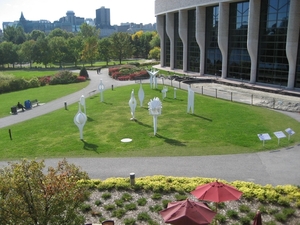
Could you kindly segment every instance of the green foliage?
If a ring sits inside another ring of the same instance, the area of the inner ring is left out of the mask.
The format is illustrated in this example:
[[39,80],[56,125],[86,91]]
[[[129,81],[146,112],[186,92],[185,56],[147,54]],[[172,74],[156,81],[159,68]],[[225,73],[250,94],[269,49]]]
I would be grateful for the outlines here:
[[119,219],[123,217],[125,215],[126,211],[127,210],[121,209],[117,209],[113,211],[112,210],[112,215],[113,217],[117,217]]
[[228,210],[226,213],[227,216],[232,219],[238,219],[239,217],[239,215],[237,211],[233,210]]
[[143,206],[146,205],[147,201],[147,199],[142,197],[141,199],[140,197],[137,201],[137,202],[139,206]]
[[149,221],[147,222],[151,221],[151,219],[150,215],[146,212],[142,212],[138,214],[137,219],[138,220],[143,221],[147,221],[145,222]]
[[242,225],[250,225],[251,219],[248,217],[241,217],[240,216],[239,221]]
[[121,198],[123,201],[128,201],[132,200],[132,196],[128,193],[124,193]]
[[101,197],[105,200],[109,199],[110,197],[111,199],[111,193],[107,192],[105,193],[103,193]]
[[124,200],[122,199],[117,199],[114,201],[117,206],[119,207],[123,207],[124,205]]
[[88,179],[88,175],[72,164],[68,164],[66,160],[59,162],[57,168],[49,167],[46,173],[44,161],[29,161],[25,159],[19,162],[11,163],[9,167],[6,167],[0,170],[0,220],[2,224],[64,224],[70,220],[79,225],[83,223],[82,218],[79,213],[81,204],[86,200],[86,188],[81,186],[77,186],[77,181],[81,179]]
[[250,207],[247,205],[240,205],[239,208],[240,212],[247,213],[251,211]]
[[105,206],[104,204],[104,209],[108,211],[111,211],[115,210],[116,206],[113,204],[106,204]]
[[226,216],[223,215],[218,213],[214,218],[214,220],[216,220],[221,224],[225,223],[226,221]]
[[176,194],[175,197],[177,201],[179,201],[184,200],[188,198],[187,195]]
[[101,200],[96,200],[95,203],[96,206],[98,206],[102,204]]
[[133,218],[125,218],[123,222],[124,222],[124,225],[135,225],[136,224],[136,220]]
[[166,208],[167,208],[168,204],[169,203],[173,201],[167,199],[163,199],[162,202],[163,207]]
[[59,72],[52,77],[51,76],[50,83],[51,85],[64,84],[68,84],[77,82],[77,76],[72,73],[73,72],[66,70],[64,70]]
[[92,207],[91,209],[91,205],[84,203],[80,206],[80,208],[83,213],[87,213],[87,212],[91,211]]
[[136,210],[137,209],[137,205],[134,203],[127,203],[129,204],[125,204],[125,209],[128,210]]
[[274,221],[267,221],[269,222],[264,222],[265,225],[276,225],[276,222]]
[[85,67],[82,67],[80,71],[79,76],[83,76],[84,77],[89,78],[89,75]]
[[151,198],[154,200],[160,200],[162,197],[160,193],[154,193]]
[[164,209],[163,208],[161,205],[155,204],[157,205],[151,206],[149,208],[151,212],[158,212]]
[[289,207],[290,205],[290,199],[289,198],[284,196],[280,196],[278,199],[277,203],[282,206]]

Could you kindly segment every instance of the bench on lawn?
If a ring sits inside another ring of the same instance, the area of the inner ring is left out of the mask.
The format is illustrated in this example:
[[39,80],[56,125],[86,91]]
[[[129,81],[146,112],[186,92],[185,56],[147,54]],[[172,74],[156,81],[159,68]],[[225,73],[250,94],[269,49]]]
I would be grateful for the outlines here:
[[11,107],[11,112],[9,113],[14,114],[18,114],[18,112],[22,112],[23,111],[24,113],[25,109],[28,110],[33,108],[34,107],[39,106],[39,101],[36,99],[32,100],[26,100],[24,104],[24,108],[19,108],[18,105],[15,105]]
[[31,103],[31,107],[39,106],[39,101],[36,99],[30,101]]

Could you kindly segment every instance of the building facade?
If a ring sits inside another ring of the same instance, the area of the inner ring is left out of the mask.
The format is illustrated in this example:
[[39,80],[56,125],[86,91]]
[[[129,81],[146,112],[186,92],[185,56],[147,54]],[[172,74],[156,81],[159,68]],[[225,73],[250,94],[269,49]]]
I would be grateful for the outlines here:
[[96,16],[95,21],[96,27],[101,29],[102,28],[111,28],[110,19],[110,10],[109,8],[105,8],[103,5],[102,7],[96,10]]
[[167,0],[155,0],[155,13],[157,20],[157,30],[161,39],[161,57],[160,62],[162,67],[168,67],[172,69],[179,69],[185,72],[194,72],[203,75],[215,75],[227,79],[236,79],[245,81],[253,84],[258,83],[273,85],[291,89],[300,88],[300,0],[294,0],[173,0],[171,5]]

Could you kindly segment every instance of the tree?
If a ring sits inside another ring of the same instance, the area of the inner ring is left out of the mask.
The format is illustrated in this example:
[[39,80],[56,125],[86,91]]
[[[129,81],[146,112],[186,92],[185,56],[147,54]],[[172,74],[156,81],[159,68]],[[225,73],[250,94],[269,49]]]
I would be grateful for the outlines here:
[[90,62],[92,67],[94,61],[98,58],[98,48],[97,43],[98,45],[97,38],[95,36],[91,36],[91,37],[86,38],[84,42],[83,50],[82,51],[82,55],[81,59],[84,61]]
[[103,38],[98,41],[98,46],[99,56],[100,60],[102,60],[106,62],[106,64],[107,66],[111,58],[111,43],[109,38]]
[[26,62],[30,64],[30,69],[32,66],[32,62],[34,58],[34,54],[33,49],[34,51],[35,42],[34,40],[30,40],[23,43],[22,44],[19,53],[19,58],[22,59],[22,62]]
[[140,40],[141,50],[141,54],[140,52],[142,58],[148,58],[148,55],[151,48],[150,46],[150,42],[152,38],[153,35],[152,32],[145,32],[141,35]]
[[142,50],[141,49],[141,41],[140,39],[144,32],[142,31],[137,31],[136,33],[132,34],[131,39],[132,37],[133,53],[134,57],[138,58],[138,57],[142,56],[140,54]]
[[23,160],[18,163],[13,163],[8,167],[0,170],[0,218],[1,224],[11,225],[15,224],[30,225],[82,225],[85,219],[79,213],[79,206],[84,202],[87,190],[85,187],[77,185],[77,181],[81,179],[88,179],[88,175],[72,164],[68,164],[66,160],[59,162],[56,168],[50,167],[46,174],[44,171],[45,166],[43,161],[40,162],[34,161]]
[[45,38],[46,37],[45,33],[39,30],[33,30],[29,35],[29,39],[32,40],[36,41],[39,37]]
[[11,42],[10,42],[5,41],[1,43],[2,54],[6,57],[3,58],[3,64],[12,64],[14,66],[15,63],[18,62],[17,45],[16,45]]
[[155,47],[160,47],[160,38],[157,32],[153,32],[153,36],[150,42],[151,49],[153,49]]
[[148,57],[148,58],[152,59],[159,60],[160,56],[160,48],[158,47],[154,47],[154,48],[150,50]]
[[54,37],[62,37],[66,39],[70,37],[73,37],[74,35],[73,33],[69,32],[66,31],[59,28],[56,28],[50,32],[48,36],[49,39],[52,39]]
[[48,39],[48,38],[39,36],[41,37],[38,37],[33,49],[34,61],[35,62],[39,63],[43,63],[45,65],[45,69],[47,66],[51,61],[51,53],[49,48]]
[[54,36],[56,37],[52,37],[49,41],[49,47],[51,54],[51,61],[54,62],[58,62],[60,66],[61,69],[62,67],[62,63],[64,60],[66,56],[68,50],[67,47],[67,42],[64,37]]
[[18,26],[20,27],[7,26],[4,30],[4,41],[11,42],[15,44],[21,44],[26,41],[26,36],[24,31],[22,27]]
[[81,23],[79,35],[82,36],[83,39],[86,39],[90,37],[94,37],[99,38],[100,32],[100,30],[95,27],[91,26],[86,23],[83,23],[82,25]]
[[76,36],[67,40],[68,50],[67,60],[70,62],[73,62],[77,67],[77,63],[80,61],[81,57],[81,54],[83,50],[83,40],[81,36],[78,35]]
[[111,38],[112,46],[111,44],[112,53],[113,57],[117,59],[118,59],[120,64],[122,63],[122,59],[124,59],[132,56],[132,52],[133,48],[131,42],[131,38],[130,34],[123,32],[116,32],[118,33],[113,33],[110,38]]

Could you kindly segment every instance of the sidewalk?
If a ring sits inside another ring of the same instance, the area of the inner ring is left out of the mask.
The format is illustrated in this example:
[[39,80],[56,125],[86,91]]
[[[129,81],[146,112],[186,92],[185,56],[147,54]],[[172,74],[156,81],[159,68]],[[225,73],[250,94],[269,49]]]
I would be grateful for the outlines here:
[[[124,158],[68,158],[67,161],[81,167],[91,178],[98,179],[104,179],[112,177],[128,177],[131,172],[135,173],[137,177],[157,175],[195,177],[207,177],[232,181],[236,180],[251,181],[263,185],[269,184],[276,185],[282,185],[289,184],[300,185],[300,165],[299,161],[300,157],[300,144],[289,148],[283,148],[278,150],[248,154],[225,155],[213,156],[177,157],[146,157]],[[107,69],[102,69],[100,75],[97,75],[96,71],[89,71],[91,81],[89,85],[80,91],[37,107],[28,112],[17,115],[12,115],[0,119],[0,128],[6,127],[50,112],[64,107],[64,102],[71,104],[78,102],[81,95],[88,96],[90,92],[96,94],[101,78],[106,90],[112,87],[118,87],[123,85],[134,84],[136,81],[117,81],[110,78]],[[51,166],[56,166],[61,159],[45,159],[46,167]],[[292,117],[296,120],[300,122],[300,113],[281,112]],[[7,162],[0,162],[0,168],[8,165]],[[182,85],[181,89],[187,89],[188,85]],[[165,84],[169,85],[170,80],[165,80]]]

